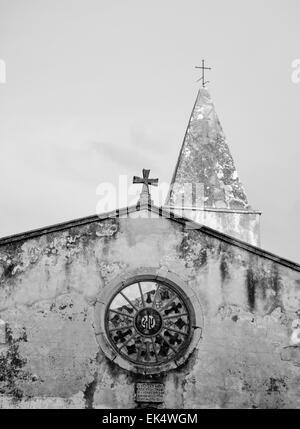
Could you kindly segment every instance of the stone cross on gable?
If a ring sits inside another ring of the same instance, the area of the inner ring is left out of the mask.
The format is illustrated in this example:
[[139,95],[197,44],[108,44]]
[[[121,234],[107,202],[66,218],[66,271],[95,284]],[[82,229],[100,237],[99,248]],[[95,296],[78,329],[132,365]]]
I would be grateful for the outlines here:
[[138,204],[151,204],[152,202],[150,193],[149,189],[149,185],[156,186],[158,186],[158,178],[154,179],[149,179],[150,170],[144,169],[143,170],[143,178],[135,176],[133,178],[133,182],[134,184],[138,184],[142,183],[143,185]]

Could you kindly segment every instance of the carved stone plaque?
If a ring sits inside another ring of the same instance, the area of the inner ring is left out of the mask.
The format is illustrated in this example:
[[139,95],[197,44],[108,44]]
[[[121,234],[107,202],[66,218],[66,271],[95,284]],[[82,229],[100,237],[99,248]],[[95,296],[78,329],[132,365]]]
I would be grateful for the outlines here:
[[136,402],[153,403],[159,403],[163,402],[164,389],[164,385],[160,383],[143,382],[140,382],[136,383]]

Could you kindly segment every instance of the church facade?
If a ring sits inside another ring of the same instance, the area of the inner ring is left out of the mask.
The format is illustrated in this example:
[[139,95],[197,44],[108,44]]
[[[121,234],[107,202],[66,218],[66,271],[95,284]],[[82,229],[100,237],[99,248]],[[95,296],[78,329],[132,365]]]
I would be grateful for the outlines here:
[[260,249],[259,212],[250,207],[208,92],[202,88],[198,94],[177,163],[165,207],[154,207],[148,189],[148,172],[144,175],[142,192],[138,205],[0,239],[0,407],[5,408],[218,408],[300,408],[299,368],[300,364],[300,265]]

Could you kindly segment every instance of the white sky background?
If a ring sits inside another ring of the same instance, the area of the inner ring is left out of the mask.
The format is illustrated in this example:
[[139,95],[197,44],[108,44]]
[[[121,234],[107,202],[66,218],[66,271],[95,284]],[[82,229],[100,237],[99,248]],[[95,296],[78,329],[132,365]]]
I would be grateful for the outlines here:
[[151,169],[151,177],[159,177],[161,182],[170,182],[198,87],[195,81],[199,76],[194,68],[204,57],[213,70],[209,76],[211,93],[240,176],[252,207],[262,210],[262,247],[287,258],[300,262],[298,250],[300,238],[298,219],[300,212],[299,179],[300,145],[300,86],[291,82],[292,61],[300,56],[300,0],[180,0],[0,0],[0,56],[6,63],[7,84],[0,84],[0,145],[1,157],[0,180],[1,212],[0,235],[5,235],[94,214],[99,197],[96,193],[97,185],[102,182],[118,183],[119,174],[140,175],[142,167]]

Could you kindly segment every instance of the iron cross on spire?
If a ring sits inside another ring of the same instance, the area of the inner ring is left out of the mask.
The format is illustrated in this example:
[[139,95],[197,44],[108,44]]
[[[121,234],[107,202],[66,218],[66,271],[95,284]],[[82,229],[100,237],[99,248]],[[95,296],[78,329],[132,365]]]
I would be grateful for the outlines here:
[[135,176],[133,178],[133,182],[134,184],[138,184],[142,183],[143,185],[138,204],[151,204],[151,198],[149,189],[149,185],[156,186],[158,186],[158,179],[149,179],[150,170],[144,169],[143,170],[143,176],[142,178]]
[[203,70],[202,71],[202,76],[201,78],[197,80],[197,82],[202,80],[202,87],[204,88],[207,83],[209,83],[209,81],[205,81],[205,70],[211,70],[211,68],[209,67],[205,67],[205,60],[202,60],[202,66],[195,66],[195,68]]

